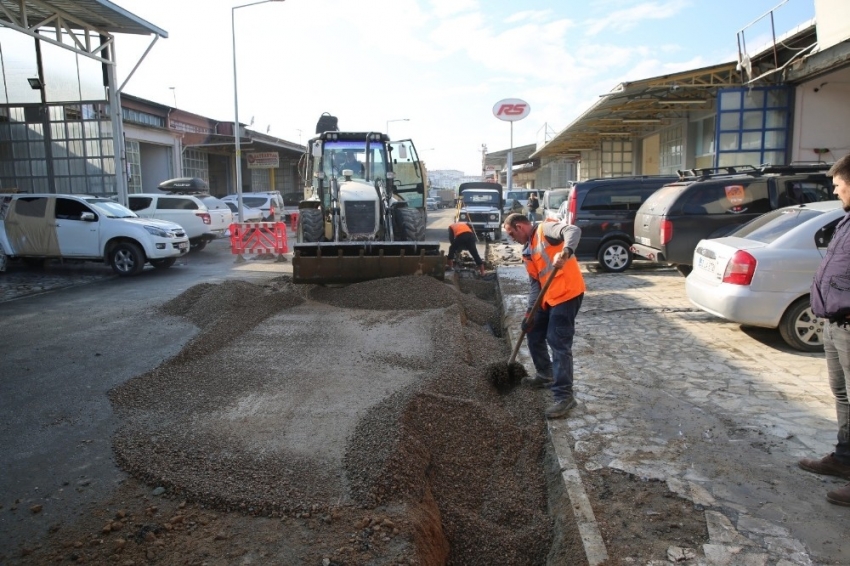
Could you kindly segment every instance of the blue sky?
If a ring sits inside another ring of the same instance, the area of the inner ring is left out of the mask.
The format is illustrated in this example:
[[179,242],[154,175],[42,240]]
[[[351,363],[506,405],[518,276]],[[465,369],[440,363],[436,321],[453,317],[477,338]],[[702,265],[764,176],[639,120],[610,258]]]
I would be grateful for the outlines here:
[[[529,116],[513,124],[513,147],[538,142],[546,131],[559,132],[618,83],[736,60],[738,31],[780,4],[774,15],[778,35],[814,17],[814,0],[664,0],[507,1],[496,0],[288,0],[232,9],[251,0],[112,0],[116,4],[168,32],[169,39],[160,39],[124,89],[127,93],[187,110],[227,122],[234,119],[232,17],[235,13],[239,117],[245,125],[254,119],[253,129],[296,142],[306,142],[314,132],[317,119],[324,111],[338,116],[341,129],[386,131],[394,138],[412,138],[430,169],[457,169],[471,175],[480,173],[482,143],[492,152],[511,147],[511,126],[493,117],[493,104],[504,98],[521,98],[532,106]],[[123,81],[151,40],[120,35],[117,46],[119,80]],[[769,19],[764,19],[745,32],[751,54],[770,39]]]

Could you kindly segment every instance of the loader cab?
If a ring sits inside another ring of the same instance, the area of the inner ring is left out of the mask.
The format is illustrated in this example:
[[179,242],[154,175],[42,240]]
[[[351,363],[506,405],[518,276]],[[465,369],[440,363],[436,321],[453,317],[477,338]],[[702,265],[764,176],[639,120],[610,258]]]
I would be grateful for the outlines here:
[[407,202],[408,206],[425,209],[425,176],[412,140],[390,141],[389,146],[392,170],[394,175],[394,192]]
[[345,180],[342,174],[344,164],[353,155],[363,167],[362,172],[355,172],[350,180],[361,180],[371,185],[380,183],[387,187],[410,206],[425,210],[425,177],[414,146],[411,140],[389,141],[385,135],[373,133],[326,132],[310,142],[309,164],[312,194],[320,199],[326,207],[330,205],[330,188],[334,182],[338,183]]
[[346,180],[343,174],[347,164],[355,164],[347,168],[353,172],[349,180],[357,180],[373,185],[378,179],[385,184],[387,175],[387,158],[386,151],[379,134],[349,134],[334,132],[326,132],[319,138],[312,140],[309,164],[312,194],[320,199],[326,207],[330,205],[330,188],[335,183],[340,183]]

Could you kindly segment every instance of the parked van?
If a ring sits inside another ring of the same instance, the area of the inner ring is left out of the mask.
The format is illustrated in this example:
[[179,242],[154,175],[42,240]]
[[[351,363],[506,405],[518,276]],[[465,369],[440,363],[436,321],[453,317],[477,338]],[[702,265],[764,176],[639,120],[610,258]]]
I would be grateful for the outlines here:
[[699,240],[724,236],[735,228],[765,213],[785,206],[833,199],[831,179],[825,175],[831,164],[820,163],[754,167],[746,166],[681,171],[679,179],[656,193],[641,206],[635,218],[633,253],[654,262],[674,265],[684,275],[690,273],[695,249]]
[[576,255],[580,259],[597,259],[601,269],[608,272],[623,272],[632,265],[633,255],[630,249],[633,243],[634,221],[637,210],[647,198],[664,185],[677,180],[678,176],[630,176],[624,177],[593,179],[579,182],[574,185],[566,202],[564,222],[580,227],[582,232]]
[[136,275],[142,271],[146,261],[159,270],[172,267],[177,258],[189,252],[189,241],[182,227],[172,222],[141,218],[125,207],[108,198],[82,195],[42,194],[0,194],[0,271],[5,271],[7,259],[19,259],[32,263],[53,259],[106,262],[120,276]]

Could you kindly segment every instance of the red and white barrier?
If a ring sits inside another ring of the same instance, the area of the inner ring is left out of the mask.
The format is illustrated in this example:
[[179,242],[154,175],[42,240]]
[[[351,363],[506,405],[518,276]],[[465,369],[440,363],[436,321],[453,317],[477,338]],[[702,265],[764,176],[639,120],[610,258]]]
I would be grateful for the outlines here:
[[264,254],[283,254],[289,252],[286,231],[286,226],[284,222],[262,222],[260,223],[233,223],[230,227],[230,237],[232,253],[237,254],[253,253]]

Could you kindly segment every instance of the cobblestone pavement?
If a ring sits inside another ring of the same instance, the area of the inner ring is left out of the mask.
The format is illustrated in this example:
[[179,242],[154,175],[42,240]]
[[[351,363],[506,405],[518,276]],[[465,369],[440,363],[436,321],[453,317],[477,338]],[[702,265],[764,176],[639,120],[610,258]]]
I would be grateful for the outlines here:
[[[622,274],[597,273],[595,263],[582,263],[588,290],[579,316],[574,347],[577,406],[568,419],[548,423],[571,496],[569,463],[578,460],[582,475],[604,467],[665,481],[671,490],[703,507],[711,541],[698,551],[697,563],[716,565],[850,564],[850,509],[828,504],[825,494],[846,481],[809,474],[796,467],[798,458],[821,456],[833,450],[837,429],[834,402],[828,384],[823,355],[798,352],[785,345],[775,330],[746,328],[717,318],[691,306],[685,294],[684,278],[671,268],[648,268],[639,264]],[[489,252],[501,259],[498,271],[510,340],[516,340],[528,279],[522,266],[511,266],[519,257],[516,249],[502,243]],[[591,527],[585,544],[590,564],[601,562],[606,555]],[[519,360],[534,369],[524,346]],[[578,521],[593,524],[591,518],[577,516]]]

